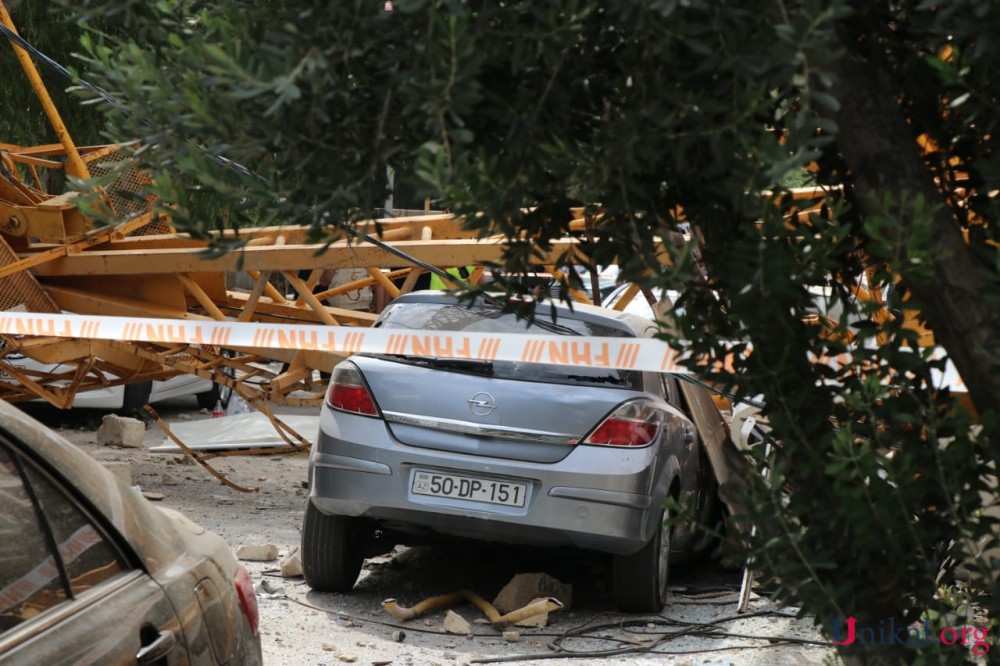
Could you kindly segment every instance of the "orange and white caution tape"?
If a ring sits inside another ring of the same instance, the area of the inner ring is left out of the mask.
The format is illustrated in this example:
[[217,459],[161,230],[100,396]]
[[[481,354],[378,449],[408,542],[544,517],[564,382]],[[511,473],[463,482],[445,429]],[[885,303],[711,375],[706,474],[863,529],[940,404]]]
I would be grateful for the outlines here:
[[[0,316],[0,334],[175,344],[207,345],[222,347],[318,351],[344,355],[363,353],[502,361],[687,374],[691,372],[680,365],[681,353],[659,339],[509,333],[425,331],[355,327],[224,321],[196,321],[148,318],[138,319],[125,317],[5,312]],[[949,359],[944,372],[935,372],[935,384],[961,392],[967,389]],[[851,360],[847,353],[839,356],[819,357],[813,360],[834,368],[843,367]],[[731,357],[708,361],[716,369],[735,369]],[[945,351],[939,350],[936,357],[941,358]]]
[[612,337],[593,337],[535,334],[494,334],[479,332],[413,331],[359,327],[282,324],[249,322],[193,321],[166,319],[5,312],[0,317],[0,334],[176,344],[206,345],[237,348],[282,349],[317,351],[346,355],[357,353],[390,354],[536,363],[668,372],[684,372],[677,362],[680,355],[661,340]]

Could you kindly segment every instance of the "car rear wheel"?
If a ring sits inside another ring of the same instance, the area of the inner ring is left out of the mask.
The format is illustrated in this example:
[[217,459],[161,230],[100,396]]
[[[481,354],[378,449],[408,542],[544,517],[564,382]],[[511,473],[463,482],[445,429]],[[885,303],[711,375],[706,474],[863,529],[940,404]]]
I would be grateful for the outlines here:
[[152,389],[152,381],[129,384],[125,385],[123,391],[123,401],[121,410],[121,414],[130,416],[140,412],[149,401]]
[[219,384],[214,384],[210,390],[196,394],[197,404],[200,409],[213,410],[217,402],[221,402],[220,389]]
[[357,519],[345,516],[324,514],[308,501],[303,522],[301,557],[304,578],[309,586],[317,591],[336,592],[345,592],[352,589],[360,573],[363,562],[363,553]]
[[615,606],[619,611],[633,613],[657,613],[662,610],[667,594],[669,566],[669,554],[673,530],[672,526],[664,526],[662,515],[659,525],[652,539],[639,551],[631,555],[615,556],[613,564],[613,590]]

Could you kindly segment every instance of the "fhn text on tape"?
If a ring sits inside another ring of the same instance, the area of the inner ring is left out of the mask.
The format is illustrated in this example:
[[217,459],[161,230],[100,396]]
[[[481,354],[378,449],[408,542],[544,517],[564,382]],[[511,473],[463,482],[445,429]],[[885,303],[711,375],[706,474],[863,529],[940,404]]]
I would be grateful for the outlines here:
[[175,344],[204,345],[235,348],[286,349],[328,352],[343,355],[358,353],[387,354],[565,365],[663,372],[687,372],[678,364],[679,353],[661,340],[612,337],[595,337],[534,334],[492,334],[485,332],[424,332],[356,327],[278,324],[247,322],[189,321],[61,314],[7,313],[0,316],[0,334]]
[[[635,338],[475,332],[415,331],[353,327],[162,319],[138,319],[121,317],[4,312],[0,317],[0,334],[176,344],[206,345],[220,347],[321,351],[342,355],[362,353],[504,361],[689,374],[688,370],[680,365],[680,353],[659,339]],[[962,393],[968,390],[943,349],[936,349],[934,358],[946,358],[944,370],[933,369],[934,385]],[[844,354],[811,358],[812,362],[836,369],[848,368],[852,355]],[[701,365],[717,370],[735,372],[733,352],[723,359],[707,359]],[[748,345],[734,345],[740,355],[753,353]]]

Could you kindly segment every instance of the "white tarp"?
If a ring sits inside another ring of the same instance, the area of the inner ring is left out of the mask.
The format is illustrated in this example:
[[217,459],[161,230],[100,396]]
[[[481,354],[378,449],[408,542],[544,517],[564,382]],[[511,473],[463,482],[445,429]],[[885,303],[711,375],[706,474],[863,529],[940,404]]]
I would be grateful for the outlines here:
[[[209,419],[202,419],[172,424],[170,428],[172,433],[189,448],[198,451],[287,446],[287,442],[279,435],[270,421],[264,414],[257,412]],[[319,413],[315,415],[301,415],[291,414],[277,415],[278,419],[311,443],[317,435],[319,426]],[[166,436],[163,444],[149,449],[154,452],[165,453],[178,453],[182,450]]]

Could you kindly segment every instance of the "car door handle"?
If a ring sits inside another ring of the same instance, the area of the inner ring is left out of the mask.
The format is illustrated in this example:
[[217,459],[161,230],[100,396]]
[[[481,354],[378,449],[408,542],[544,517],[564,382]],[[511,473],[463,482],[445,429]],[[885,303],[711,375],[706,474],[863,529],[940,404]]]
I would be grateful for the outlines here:
[[170,630],[162,630],[154,642],[142,647],[136,654],[137,664],[149,664],[161,659],[165,656],[175,647],[176,643],[174,632]]

